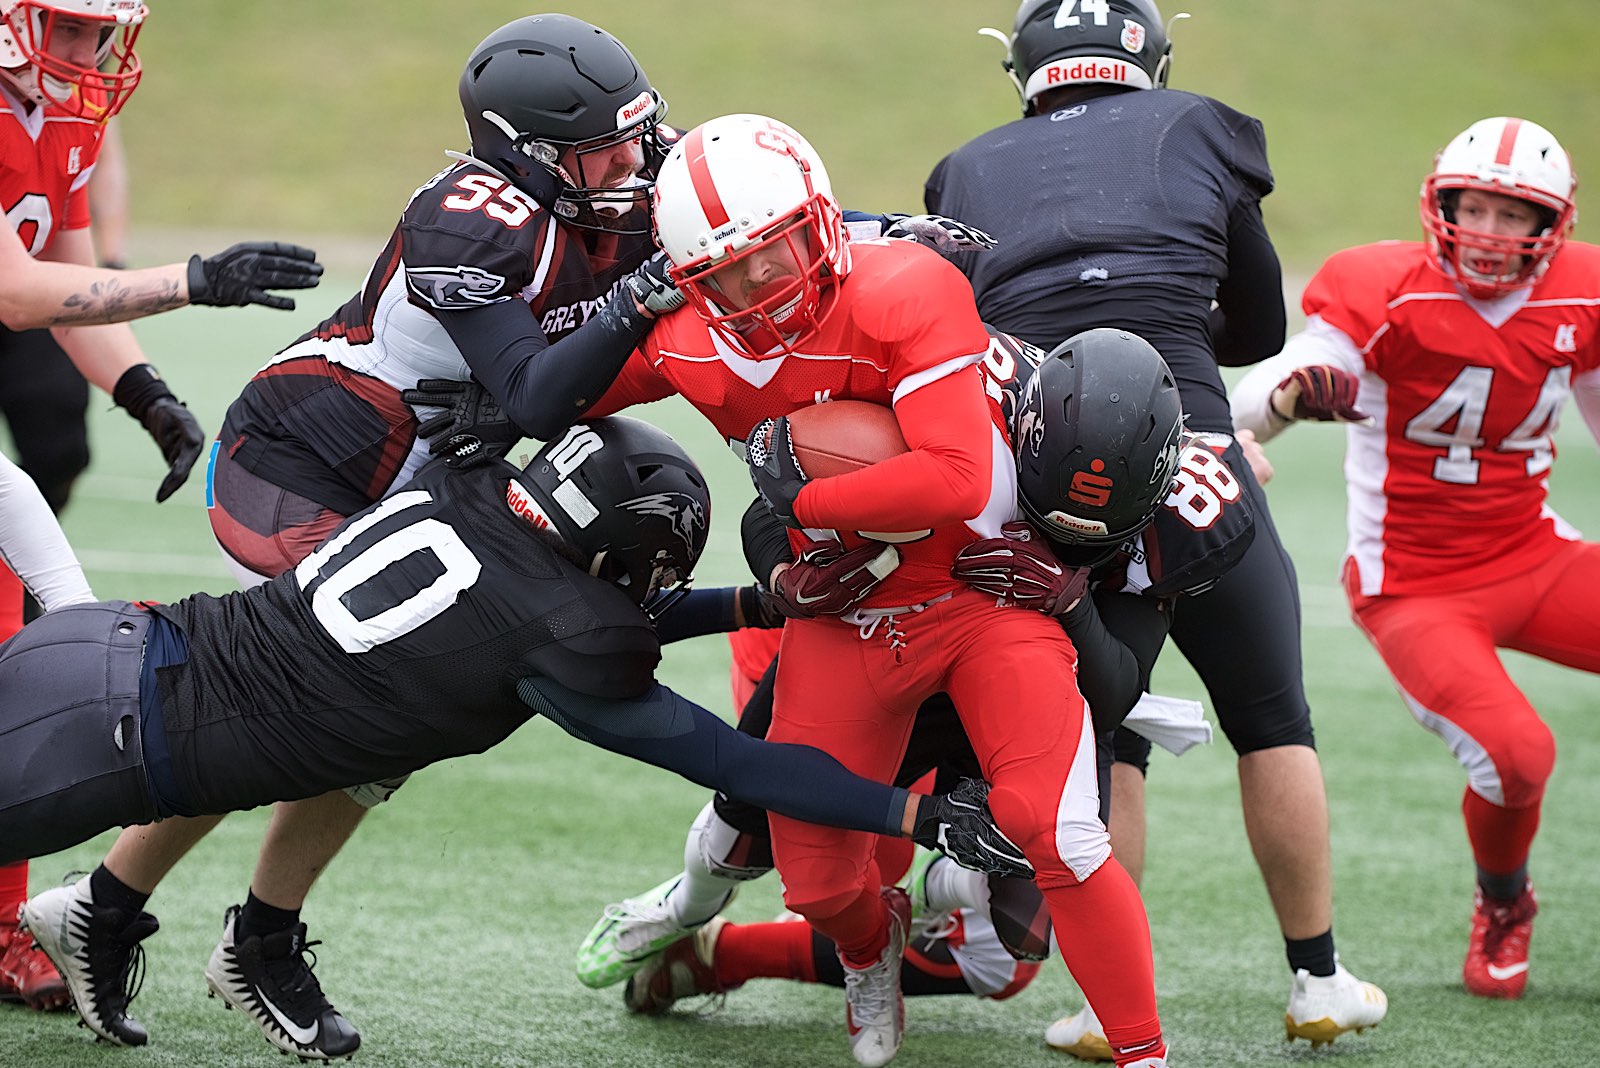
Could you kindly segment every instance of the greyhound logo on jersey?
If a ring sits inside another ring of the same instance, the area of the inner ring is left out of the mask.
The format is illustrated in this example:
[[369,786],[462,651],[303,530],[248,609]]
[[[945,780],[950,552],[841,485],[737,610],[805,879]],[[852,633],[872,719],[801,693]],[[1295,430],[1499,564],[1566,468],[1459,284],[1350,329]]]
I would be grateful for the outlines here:
[[697,541],[695,532],[706,528],[706,518],[701,502],[680,492],[652,494],[622,502],[617,506],[636,514],[660,516],[669,520],[675,534],[681,538],[692,555]]
[[507,298],[501,292],[506,283],[505,277],[474,267],[472,265],[410,267],[406,269],[407,282],[410,290],[432,307],[442,310],[456,310],[487,305]]

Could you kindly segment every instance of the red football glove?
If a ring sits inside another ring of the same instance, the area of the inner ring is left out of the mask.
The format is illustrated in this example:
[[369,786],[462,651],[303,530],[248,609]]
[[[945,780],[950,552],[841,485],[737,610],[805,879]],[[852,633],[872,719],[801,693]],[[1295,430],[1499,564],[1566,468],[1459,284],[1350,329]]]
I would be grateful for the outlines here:
[[859,603],[898,566],[900,558],[895,546],[870,542],[847,552],[838,541],[814,543],[791,565],[778,573],[772,594],[781,613],[790,618],[807,618],[841,614]]
[[1293,418],[1329,421],[1365,422],[1371,418],[1355,406],[1360,384],[1356,377],[1344,369],[1326,365],[1315,365],[1298,368],[1275,387],[1294,395]]
[[1057,560],[1044,539],[1025,523],[1015,521],[1002,525],[1002,538],[979,540],[963,548],[952,567],[952,576],[982,592],[994,595],[1003,603],[1039,610],[1049,615],[1060,615],[1074,606],[1087,591],[1089,568],[1067,568]]

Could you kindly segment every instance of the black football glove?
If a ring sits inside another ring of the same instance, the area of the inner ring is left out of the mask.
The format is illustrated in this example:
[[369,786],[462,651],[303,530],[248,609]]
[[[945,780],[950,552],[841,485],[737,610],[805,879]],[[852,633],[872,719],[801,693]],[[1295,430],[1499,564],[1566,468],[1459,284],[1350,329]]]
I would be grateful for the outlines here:
[[794,502],[808,480],[793,452],[788,419],[784,417],[764,419],[754,427],[746,439],[746,460],[756,489],[774,516],[790,527],[804,527],[794,515]]
[[416,387],[402,391],[401,398],[406,404],[438,407],[446,410],[419,423],[418,436],[428,441],[431,455],[444,458],[448,467],[466,469],[503,456],[526,435],[505,414],[499,402],[488,390],[475,380],[424,379]]
[[170,469],[156,491],[156,502],[164,502],[185,482],[206,442],[205,434],[192,414],[170,391],[151,364],[140,364],[130,368],[121,375],[113,390],[113,401],[141,423],[160,448]]
[[669,265],[664,252],[658,252],[624,279],[624,285],[628,292],[645,310],[650,317],[658,318],[684,305],[687,299],[668,276]]
[[191,305],[238,306],[258,304],[281,310],[293,310],[295,305],[294,299],[267,293],[267,289],[305,289],[317,286],[323,270],[313,250],[292,244],[273,242],[243,242],[207,259],[195,254],[189,259],[187,276]]
[[1344,368],[1325,365],[1299,367],[1279,383],[1275,390],[1293,396],[1293,418],[1299,420],[1355,422],[1370,422],[1372,418],[1355,406],[1359,391],[1359,380]]
[[952,576],[985,593],[994,595],[1003,603],[1036,609],[1050,615],[1060,615],[1074,606],[1087,590],[1090,568],[1068,568],[1057,559],[1045,540],[1024,522],[1008,522],[1001,527],[1002,538],[977,540],[960,550],[951,570]]
[[883,237],[913,240],[946,254],[964,252],[985,251],[996,246],[996,241],[987,233],[958,220],[943,216],[926,214],[914,215],[889,214],[883,217],[888,221],[883,230]]
[[778,611],[790,619],[837,615],[847,611],[862,600],[899,566],[899,551],[892,545],[869,542],[848,551],[837,541],[812,543],[794,563],[779,572],[771,592]]
[[989,874],[1032,878],[1035,871],[1018,846],[995,825],[987,801],[990,786],[985,780],[963,779],[947,794],[935,795],[921,802],[912,836],[917,843],[939,851],[964,867]]

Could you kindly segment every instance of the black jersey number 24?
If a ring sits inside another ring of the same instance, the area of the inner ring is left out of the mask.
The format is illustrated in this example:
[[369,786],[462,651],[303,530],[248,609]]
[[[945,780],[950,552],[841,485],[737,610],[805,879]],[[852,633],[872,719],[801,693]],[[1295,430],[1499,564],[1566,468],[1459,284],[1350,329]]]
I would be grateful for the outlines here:
[[332,639],[347,653],[362,653],[409,633],[454,605],[460,593],[476,583],[483,565],[453,527],[429,514],[434,498],[427,490],[415,489],[396,493],[344,527],[297,566],[294,572],[317,620]]

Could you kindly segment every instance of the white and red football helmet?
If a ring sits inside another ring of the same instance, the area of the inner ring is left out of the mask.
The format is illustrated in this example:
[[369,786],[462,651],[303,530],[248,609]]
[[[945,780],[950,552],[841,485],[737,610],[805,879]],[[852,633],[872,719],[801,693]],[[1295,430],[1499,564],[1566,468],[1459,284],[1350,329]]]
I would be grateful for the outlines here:
[[[702,319],[740,353],[756,360],[795,352],[804,339],[819,329],[834,305],[835,290],[851,268],[842,215],[822,161],[805,137],[780,121],[759,115],[737,114],[713,119],[691,130],[677,142],[661,167],[652,196],[656,238],[670,260],[672,276]],[[748,308],[731,309],[709,273],[774,246],[785,241],[802,270],[756,292]]]
[[[1529,285],[1545,270],[1573,228],[1577,216],[1573,196],[1577,182],[1569,155],[1548,130],[1530,121],[1508,116],[1479,120],[1457,136],[1436,156],[1434,170],[1422,184],[1420,210],[1422,223],[1442,268],[1476,297],[1493,297]],[[1460,190],[1473,189],[1525,200],[1535,207],[1543,224],[1534,235],[1522,238],[1488,233],[1461,226],[1454,217]],[[1486,276],[1466,265],[1472,259],[1498,258],[1506,265],[1500,273]]]
[[[0,0],[0,74],[26,99],[38,104],[59,108],[76,117],[104,123],[122,107],[142,76],[142,68],[132,46],[149,11],[142,0]],[[88,21],[95,35],[92,50],[76,49],[71,57],[61,55],[63,38],[59,34],[62,18]]]

